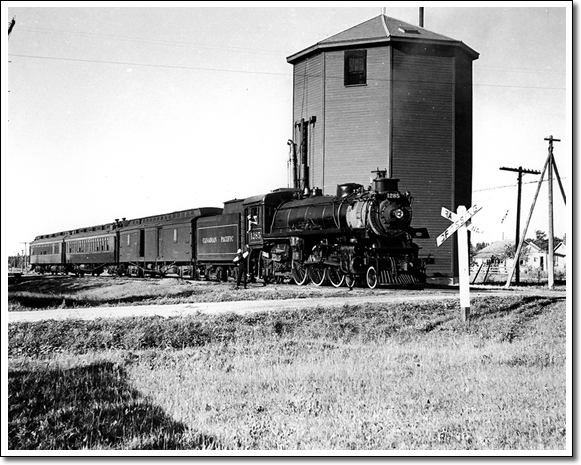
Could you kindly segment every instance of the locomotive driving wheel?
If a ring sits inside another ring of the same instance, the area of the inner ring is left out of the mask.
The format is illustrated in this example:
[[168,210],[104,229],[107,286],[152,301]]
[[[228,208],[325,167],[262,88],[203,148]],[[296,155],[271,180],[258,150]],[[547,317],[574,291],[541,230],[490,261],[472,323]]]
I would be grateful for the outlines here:
[[301,263],[297,262],[293,262],[292,273],[292,277],[297,285],[303,285],[307,283],[309,278],[308,274],[305,268]]
[[320,286],[324,284],[325,280],[325,274],[326,276],[325,270],[323,267],[315,265],[311,265],[308,269],[308,273],[309,277],[313,283],[317,286]]
[[352,288],[356,285],[356,280],[355,276],[351,274],[347,274],[346,276],[345,274],[345,283],[347,287]]
[[326,268],[325,272],[327,277],[329,281],[334,287],[339,288],[344,284],[345,280],[345,276],[338,267],[333,267],[331,266]]
[[367,271],[366,276],[366,280],[367,284],[370,289],[374,289],[377,287],[378,283],[378,276],[375,267],[371,266],[370,266]]

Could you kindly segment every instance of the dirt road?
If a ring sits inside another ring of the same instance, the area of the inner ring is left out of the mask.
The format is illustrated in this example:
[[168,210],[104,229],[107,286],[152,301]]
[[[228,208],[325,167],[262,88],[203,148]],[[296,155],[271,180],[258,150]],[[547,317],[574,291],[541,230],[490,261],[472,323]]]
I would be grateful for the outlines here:
[[[418,294],[395,296],[391,294],[368,295],[345,298],[341,297],[307,298],[280,300],[263,300],[172,304],[164,305],[144,305],[109,307],[93,307],[73,309],[61,309],[18,312],[7,312],[8,322],[74,318],[79,319],[114,318],[140,316],[156,316],[171,317],[200,314],[217,314],[231,312],[242,314],[253,312],[258,312],[301,309],[317,307],[326,308],[340,306],[345,304],[356,305],[371,303],[402,302],[417,302],[450,300],[459,299],[458,290],[441,291],[433,292],[425,290]],[[526,295],[543,295],[559,298],[566,298],[565,292],[533,289],[529,290],[476,290],[471,293],[471,299],[476,299],[487,296],[508,296],[517,294]]]

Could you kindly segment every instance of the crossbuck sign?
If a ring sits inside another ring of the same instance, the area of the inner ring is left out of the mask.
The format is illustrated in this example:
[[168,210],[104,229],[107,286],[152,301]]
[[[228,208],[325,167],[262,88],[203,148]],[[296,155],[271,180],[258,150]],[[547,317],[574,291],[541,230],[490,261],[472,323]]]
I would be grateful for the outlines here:
[[453,212],[443,207],[441,213],[442,216],[453,222],[436,240],[438,247],[450,237],[453,233],[458,232],[458,254],[460,287],[460,300],[462,320],[466,321],[470,314],[469,277],[469,267],[468,238],[467,231],[480,232],[476,227],[471,224],[471,219],[482,207],[475,205],[466,211],[465,206],[459,206],[456,213]]
[[[471,219],[482,207],[475,205],[468,210],[461,206],[458,209],[458,213],[455,213],[443,207],[441,213],[443,217],[453,221],[453,224],[446,229],[437,239],[437,246],[439,246],[449,237],[461,227],[461,226],[466,225],[467,229],[477,233],[482,232],[471,223]],[[460,214],[460,209],[463,208],[465,212],[464,214]]]

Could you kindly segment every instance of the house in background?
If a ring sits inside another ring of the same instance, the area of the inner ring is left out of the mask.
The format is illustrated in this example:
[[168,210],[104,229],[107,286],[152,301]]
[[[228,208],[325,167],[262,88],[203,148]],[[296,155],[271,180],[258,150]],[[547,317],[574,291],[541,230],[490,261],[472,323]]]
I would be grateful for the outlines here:
[[[507,249],[514,247],[514,240],[508,239],[494,242],[479,251],[472,257],[472,261],[478,266],[484,264],[486,265],[497,266],[501,269],[505,268],[510,269],[514,263],[514,259],[507,257]],[[531,240],[526,240],[521,252],[520,263],[520,267],[529,267],[536,270],[547,271],[548,256],[548,252],[542,249]],[[554,270],[564,272],[566,263],[566,245],[561,242],[554,248]]]
[[566,271],[566,266],[567,256],[566,245],[564,242],[560,242],[554,249],[554,268],[556,272],[560,272],[565,273]]
[[527,240],[524,247],[524,257],[521,257],[520,262],[521,266],[528,266],[545,272],[547,266],[548,260],[548,252],[543,250],[538,246],[534,242]]
[[507,248],[514,246],[514,240],[507,239],[507,240],[496,241],[490,244],[479,251],[472,257],[472,261],[479,267],[482,265],[486,265],[497,266],[503,268],[512,266],[513,260],[511,259],[507,259]]

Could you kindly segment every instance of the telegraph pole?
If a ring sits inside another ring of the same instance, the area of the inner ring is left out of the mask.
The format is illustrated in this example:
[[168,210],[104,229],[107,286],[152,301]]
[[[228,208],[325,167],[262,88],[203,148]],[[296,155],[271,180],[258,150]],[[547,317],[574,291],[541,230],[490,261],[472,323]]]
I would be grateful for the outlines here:
[[9,22],[8,33],[8,38],[10,38],[10,35],[12,31],[15,24],[16,24],[15,17],[13,17],[13,19]]
[[538,185],[524,230],[523,234],[515,254],[515,263],[508,275],[505,288],[509,288],[511,280],[518,262],[526,234],[534,209],[536,202],[544,177],[546,171],[549,170],[549,242],[548,246],[549,250],[548,269],[548,286],[551,290],[554,285],[554,272],[553,265],[554,261],[553,240],[553,206],[552,183],[553,168],[556,174],[558,182],[560,187],[564,202],[566,205],[566,198],[553,155],[553,142],[561,141],[558,139],[554,139],[552,135],[544,139],[549,141],[549,153],[544,165]]
[[23,273],[24,273],[26,268],[27,262],[27,252],[28,242],[20,242],[20,244],[24,244],[25,246],[23,257]]
[[[518,173],[518,183],[517,206],[516,228],[515,243],[515,251],[518,246],[520,238],[520,216],[521,208],[522,186],[522,178],[523,174],[540,174],[540,171],[534,170],[523,169],[521,165],[519,168],[511,168],[501,167],[500,170],[511,171]],[[516,265],[515,272],[515,284],[519,284],[520,278],[520,266],[518,256],[517,258],[515,253],[515,260]]]
[[548,288],[552,289],[554,285],[554,241],[553,218],[553,168],[555,165],[553,154],[553,141],[561,141],[558,139],[554,139],[552,135],[547,138],[543,139],[549,141],[548,168],[549,194],[548,192],[549,212],[549,223],[548,246]]

